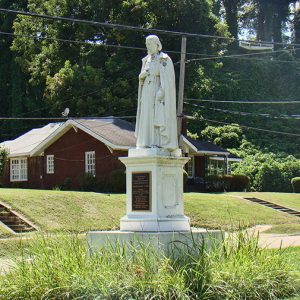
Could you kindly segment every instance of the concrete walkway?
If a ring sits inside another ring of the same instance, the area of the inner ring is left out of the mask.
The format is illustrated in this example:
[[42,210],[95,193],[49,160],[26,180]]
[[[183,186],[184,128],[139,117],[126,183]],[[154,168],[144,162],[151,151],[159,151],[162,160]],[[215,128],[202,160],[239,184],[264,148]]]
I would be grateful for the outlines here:
[[10,259],[4,258],[0,258],[0,275],[2,275],[8,272],[10,268],[12,268],[14,266],[14,262]]
[[250,234],[254,234],[255,235],[259,234],[259,246],[264,248],[273,249],[277,248],[298,247],[300,246],[300,235],[278,234],[273,234],[263,233],[266,231],[272,228],[272,226],[270,225],[259,225],[247,230]]

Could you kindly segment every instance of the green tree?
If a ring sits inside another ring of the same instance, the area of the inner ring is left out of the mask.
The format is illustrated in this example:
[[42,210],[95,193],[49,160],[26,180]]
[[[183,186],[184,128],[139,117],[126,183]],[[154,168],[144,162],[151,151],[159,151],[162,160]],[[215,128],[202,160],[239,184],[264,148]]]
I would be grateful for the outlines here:
[[226,149],[231,148],[238,148],[241,144],[243,137],[243,133],[242,129],[237,125],[234,124],[230,125],[220,126],[216,127],[212,126],[208,126],[203,130],[201,132],[201,136],[204,140],[208,140]]
[[[14,38],[13,49],[17,54],[19,63],[24,71],[30,76],[29,80],[32,86],[39,85],[43,91],[43,100],[51,105],[53,115],[58,113],[66,104],[65,100],[71,99],[68,103],[74,116],[78,116],[92,112],[97,115],[122,113],[122,111],[134,110],[136,106],[137,78],[140,68],[140,60],[145,53],[130,49],[107,48],[105,44],[144,47],[145,33],[89,26],[75,23],[59,22],[50,22],[46,20],[19,16],[14,23],[14,31],[19,34],[30,34],[36,36],[37,40],[31,40],[25,37]],[[181,1],[177,0],[165,1],[138,1],[134,0],[120,1],[108,1],[84,0],[75,2],[67,0],[52,0],[44,1],[29,0],[28,10],[39,13],[72,17],[114,23],[181,31],[198,32],[213,34],[219,30],[218,24],[219,20],[212,13],[212,3],[206,0],[197,1],[189,0]],[[209,40],[201,41],[194,39],[189,42],[189,51],[196,52],[207,52],[214,48],[218,43],[212,44]],[[173,36],[161,35],[161,39],[165,50],[180,50],[180,39]],[[63,43],[53,40],[44,40],[38,37],[46,37],[77,40],[97,41],[97,45],[83,45]],[[194,64],[190,69],[187,78],[187,89],[194,84],[198,66]],[[82,96],[97,90],[99,91],[88,96],[87,100]],[[179,55],[171,55],[175,63],[179,59]]]

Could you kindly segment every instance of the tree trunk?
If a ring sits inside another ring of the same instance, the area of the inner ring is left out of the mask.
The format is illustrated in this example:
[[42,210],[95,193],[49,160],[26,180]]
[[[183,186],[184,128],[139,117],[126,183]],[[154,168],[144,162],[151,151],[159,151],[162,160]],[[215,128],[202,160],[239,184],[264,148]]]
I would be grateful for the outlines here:
[[[226,16],[226,20],[229,30],[229,31],[234,38],[237,39],[238,37],[238,5],[240,0],[223,0],[223,3],[225,8]],[[236,41],[235,40],[231,47],[234,48],[235,48],[238,46],[238,42]]]
[[258,3],[258,25],[257,36],[257,40],[266,41],[272,41],[272,30],[274,7],[272,1],[268,0],[258,0],[257,5]]

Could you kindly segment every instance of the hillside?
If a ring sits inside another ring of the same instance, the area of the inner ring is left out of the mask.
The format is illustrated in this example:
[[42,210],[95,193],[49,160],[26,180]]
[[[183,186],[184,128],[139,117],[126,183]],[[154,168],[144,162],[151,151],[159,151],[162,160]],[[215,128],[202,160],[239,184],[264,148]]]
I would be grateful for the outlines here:
[[[89,230],[102,230],[119,229],[119,220],[125,213],[125,195],[107,194],[76,192],[11,189],[6,189],[0,188],[0,200],[8,204],[16,210],[23,214],[39,227],[41,230],[53,232],[64,230],[78,232],[85,232]],[[231,194],[191,194],[185,194],[185,212],[191,219],[191,224],[195,227],[218,228],[229,229],[236,228],[240,226],[252,226],[258,224],[272,224],[280,226],[300,226],[300,219],[298,218],[274,211],[268,208],[236,198],[237,193]],[[291,193],[289,197],[300,198]],[[275,194],[278,196],[282,194]]]

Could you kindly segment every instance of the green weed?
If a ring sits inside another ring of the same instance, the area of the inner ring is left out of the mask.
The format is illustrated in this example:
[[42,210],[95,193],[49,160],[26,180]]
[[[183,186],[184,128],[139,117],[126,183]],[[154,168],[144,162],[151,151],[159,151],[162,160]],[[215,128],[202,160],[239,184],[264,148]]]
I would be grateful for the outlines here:
[[86,245],[80,238],[74,235],[45,235],[33,240],[31,245],[25,248],[21,258],[16,259],[16,267],[0,278],[0,298],[4,300],[13,299],[143,299],[251,299],[267,300],[280,299],[296,295],[299,285],[298,280],[284,254],[284,250],[268,250],[258,248],[257,238],[241,232],[226,239],[221,245],[210,241],[212,245],[209,250],[204,244],[194,242],[191,247],[186,246],[181,252],[176,251],[176,255],[165,256],[159,253],[149,245],[141,243],[128,246],[122,244],[105,246],[99,252],[88,257],[86,253]]

